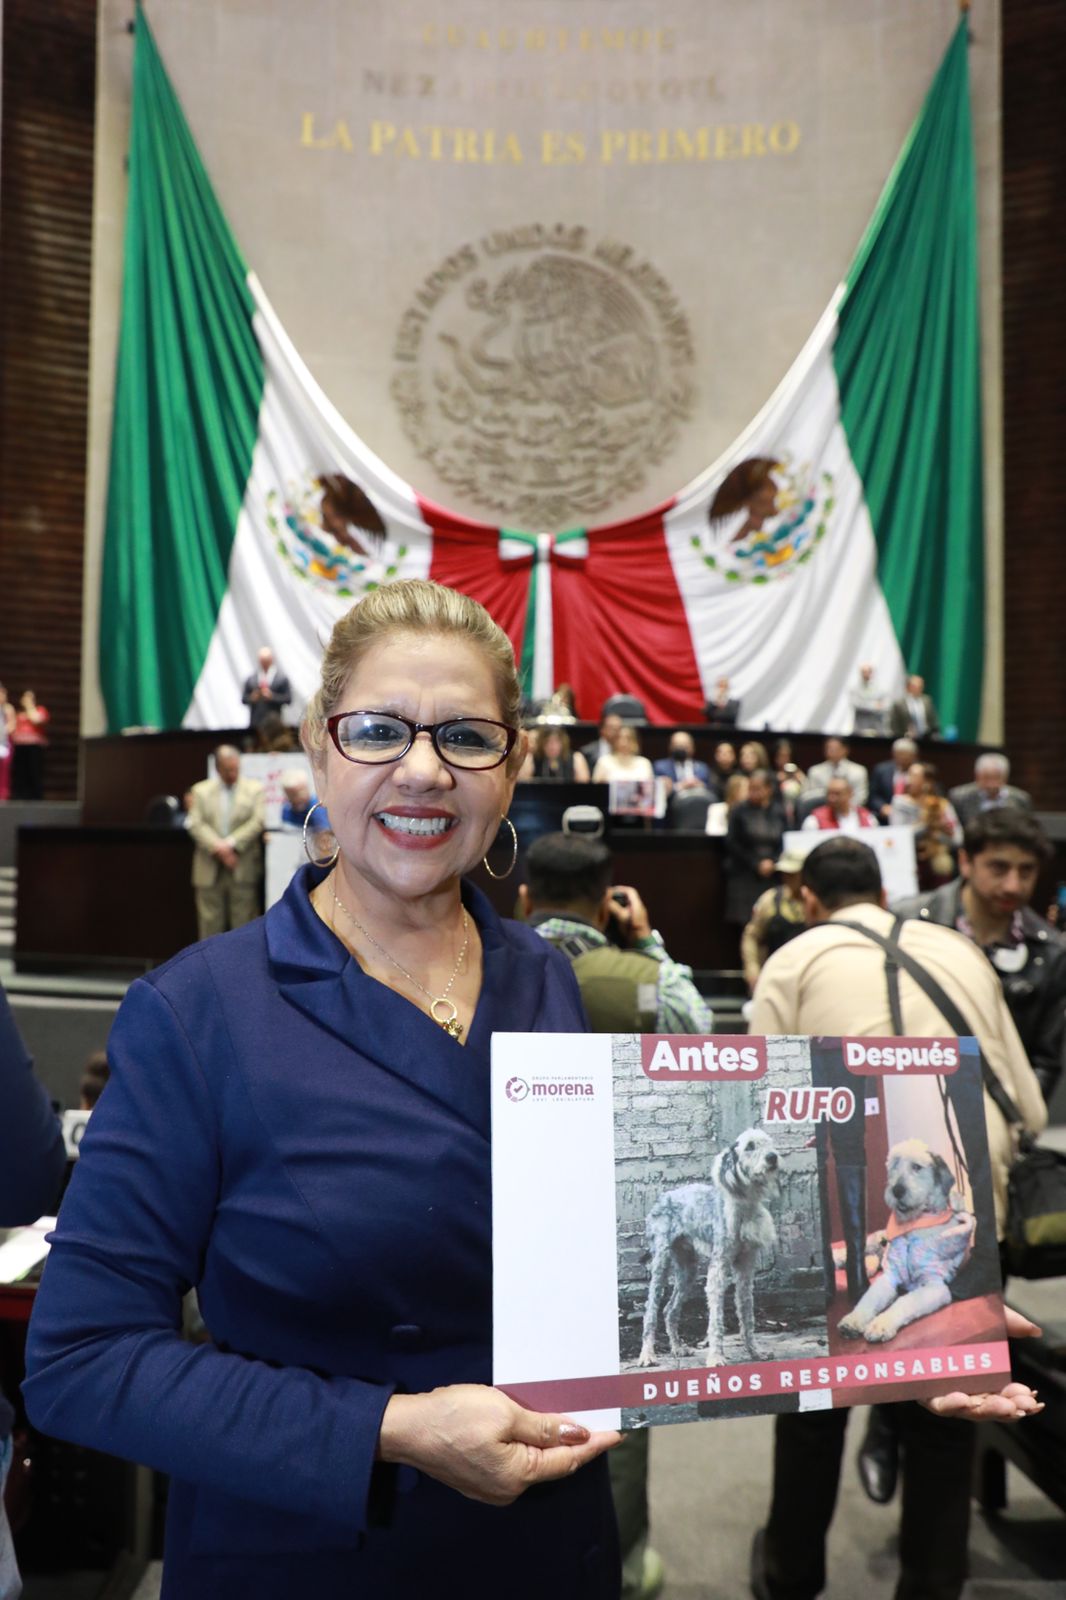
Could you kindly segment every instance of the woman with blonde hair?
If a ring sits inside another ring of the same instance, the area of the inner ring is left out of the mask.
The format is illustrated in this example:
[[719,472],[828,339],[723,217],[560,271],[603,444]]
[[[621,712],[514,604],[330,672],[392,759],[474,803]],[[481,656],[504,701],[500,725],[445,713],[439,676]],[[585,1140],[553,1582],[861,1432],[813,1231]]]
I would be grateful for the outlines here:
[[640,742],[636,731],[630,724],[623,724],[619,731],[613,752],[600,757],[593,771],[593,781],[599,783],[609,782],[615,780],[654,780],[654,773],[651,761],[640,753]]
[[572,751],[569,736],[561,727],[550,725],[544,725],[535,729],[530,736],[530,747],[520,770],[519,777],[521,781],[589,782],[589,769],[585,757],[580,751]]
[[[111,1082],[90,1122],[38,1299],[27,1348],[26,1407],[39,1428],[171,1474],[162,1599],[392,1600],[429,1594],[442,1600],[616,1600],[619,1582],[616,1533],[603,1452],[619,1438],[523,1408],[491,1386],[492,1297],[489,1054],[493,1030],[554,1033],[585,1028],[571,965],[532,930],[500,919],[463,876],[486,855],[498,873],[518,843],[495,849],[524,753],[517,675],[508,639],[475,601],[424,580],[382,586],[336,623],[303,730],[317,794],[326,806],[337,848],[325,862],[303,868],[262,920],[194,946],[132,986],[110,1033]],[[195,1286],[211,1342],[189,1346],[180,1337],[182,1295]]]

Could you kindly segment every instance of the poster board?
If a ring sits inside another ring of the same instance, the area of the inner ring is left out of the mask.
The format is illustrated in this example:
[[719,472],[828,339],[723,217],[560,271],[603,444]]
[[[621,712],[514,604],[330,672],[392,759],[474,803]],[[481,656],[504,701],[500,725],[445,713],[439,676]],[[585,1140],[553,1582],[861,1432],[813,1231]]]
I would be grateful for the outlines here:
[[[913,830],[908,827],[868,827],[855,836],[871,847],[878,858],[883,884],[889,904],[918,893],[917,865]],[[819,844],[842,836],[838,830],[802,830],[785,832],[782,850],[804,857]]]
[[812,1409],[1001,1387],[1010,1373],[976,1041],[717,1036],[497,1034],[493,1042],[494,1383],[530,1409],[564,1412],[594,1427],[636,1427],[725,1416]]

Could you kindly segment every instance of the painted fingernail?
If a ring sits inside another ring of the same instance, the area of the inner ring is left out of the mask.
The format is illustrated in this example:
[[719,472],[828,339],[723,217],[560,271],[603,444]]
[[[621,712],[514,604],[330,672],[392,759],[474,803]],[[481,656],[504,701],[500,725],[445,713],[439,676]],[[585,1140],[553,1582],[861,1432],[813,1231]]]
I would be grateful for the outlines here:
[[586,1442],[590,1436],[588,1429],[581,1425],[568,1422],[563,1422],[559,1428],[559,1439],[562,1444],[574,1444]]

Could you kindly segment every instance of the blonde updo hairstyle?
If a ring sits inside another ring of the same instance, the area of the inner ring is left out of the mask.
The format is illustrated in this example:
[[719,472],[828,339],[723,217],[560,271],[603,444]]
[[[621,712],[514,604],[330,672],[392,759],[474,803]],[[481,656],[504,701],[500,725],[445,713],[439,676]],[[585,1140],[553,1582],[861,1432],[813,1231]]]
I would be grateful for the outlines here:
[[[462,593],[428,580],[397,580],[372,591],[336,622],[323,657],[320,687],[308,702],[300,730],[302,745],[316,769],[324,765],[329,738],[326,724],[328,717],[345,708],[340,701],[353,671],[371,647],[395,632],[467,640],[481,651],[492,671],[499,703],[499,719],[515,728],[520,724],[521,690],[512,647],[507,636],[481,604]],[[525,742],[518,738],[507,762],[511,773],[522,763]]]

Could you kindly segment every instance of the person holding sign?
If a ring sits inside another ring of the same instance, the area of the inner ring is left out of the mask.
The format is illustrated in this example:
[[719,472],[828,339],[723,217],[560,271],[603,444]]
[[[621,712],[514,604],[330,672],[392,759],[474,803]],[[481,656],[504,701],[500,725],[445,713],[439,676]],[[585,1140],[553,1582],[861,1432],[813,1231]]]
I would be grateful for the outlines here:
[[[620,1585],[616,1535],[604,1452],[619,1436],[526,1410],[492,1387],[489,1047],[493,1031],[574,1032],[586,1028],[570,963],[530,929],[502,921],[462,876],[482,857],[505,867],[493,847],[524,755],[515,664],[508,639],[475,601],[416,579],[376,589],[336,624],[302,731],[317,794],[328,809],[337,850],[324,864],[303,869],[263,919],[191,949],[132,986],[111,1033],[112,1081],[92,1119],[60,1221],[28,1341],[27,1408],[39,1428],[171,1473],[163,1597],[366,1600],[432,1595],[435,1600],[615,1600]],[[181,1298],[194,1286],[211,1342],[190,1346],[179,1339]]]

